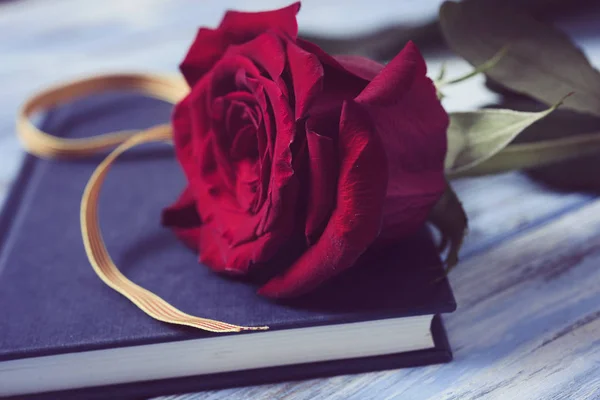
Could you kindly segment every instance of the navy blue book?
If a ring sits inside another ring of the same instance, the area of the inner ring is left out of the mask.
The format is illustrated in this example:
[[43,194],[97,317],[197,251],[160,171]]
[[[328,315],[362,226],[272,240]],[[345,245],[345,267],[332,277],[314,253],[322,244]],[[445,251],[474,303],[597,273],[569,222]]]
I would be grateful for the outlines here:
[[[371,251],[352,269],[310,295],[292,301],[274,302],[254,294],[259,282],[227,279],[198,264],[197,257],[160,224],[161,209],[175,200],[186,182],[168,145],[147,145],[124,155],[110,171],[100,199],[100,220],[108,250],[125,275],[187,313],[246,326],[270,326],[267,331],[232,334],[212,334],[190,328],[172,326],[155,321],[100,281],[90,266],[82,244],[79,220],[79,207],[83,188],[102,156],[73,161],[38,159],[28,155],[0,216],[0,396],[29,396],[39,398],[136,398],[252,384],[301,379],[446,362],[452,357],[439,314],[454,311],[456,304],[438,256],[427,229],[385,251]],[[120,129],[140,129],[170,120],[171,105],[127,93],[101,95],[59,107],[44,118],[43,129],[59,136],[83,137]]]

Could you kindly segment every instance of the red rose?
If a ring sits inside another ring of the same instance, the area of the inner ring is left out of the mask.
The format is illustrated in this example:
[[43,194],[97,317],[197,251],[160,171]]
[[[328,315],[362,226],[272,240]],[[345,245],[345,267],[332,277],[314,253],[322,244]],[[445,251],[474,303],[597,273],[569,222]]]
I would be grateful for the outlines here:
[[175,150],[188,180],[188,186],[178,201],[163,213],[163,223],[171,227],[184,242],[199,252],[201,262],[218,272],[244,274],[266,262],[301,236],[306,250],[284,273],[271,279],[258,293],[273,297],[297,296],[350,267],[364,251],[378,239],[399,238],[413,232],[424,224],[430,210],[445,189],[443,162],[446,150],[447,115],[438,101],[433,84],[426,76],[426,66],[416,46],[410,42],[387,66],[359,57],[331,57],[314,44],[298,39],[296,16],[300,3],[278,10],[259,13],[228,12],[217,29],[201,29],[180,68],[192,91],[176,106],[173,117]]

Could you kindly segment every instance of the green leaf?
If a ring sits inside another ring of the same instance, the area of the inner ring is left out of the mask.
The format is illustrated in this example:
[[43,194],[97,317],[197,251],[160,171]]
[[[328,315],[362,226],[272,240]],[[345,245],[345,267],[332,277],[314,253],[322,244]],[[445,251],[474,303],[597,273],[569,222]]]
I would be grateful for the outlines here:
[[436,86],[441,85],[444,80],[447,70],[447,66],[446,62],[442,62],[440,69],[437,76],[434,80],[434,83]]
[[[600,174],[589,173],[600,169],[600,117],[578,113],[561,107],[546,117],[527,128],[506,148],[498,154],[487,161],[465,172],[471,175],[477,172],[482,173],[489,172],[492,167],[501,167],[500,162],[504,158],[511,168],[522,168],[528,176],[550,188],[561,191],[582,191],[600,193]],[[542,109],[539,102],[520,96],[504,96],[494,108],[508,108],[521,111],[538,111]],[[536,167],[531,168],[516,163],[521,159],[527,161],[523,156],[524,152],[528,147],[530,152],[534,151]],[[561,159],[552,159],[545,163],[540,162],[544,159],[542,151],[548,152],[553,146],[557,150],[560,145],[560,150],[553,153]]]
[[450,124],[448,130],[448,149],[445,161],[445,169],[448,174],[453,174],[467,170],[488,159],[501,151],[525,129],[537,121],[545,117],[557,108],[562,103],[558,103],[549,109],[539,112],[524,112],[502,109],[487,109],[470,112],[459,112],[450,114]]
[[[591,132],[583,134],[572,135],[558,139],[546,140],[528,143],[510,145],[487,160],[471,168],[446,173],[449,178],[454,178],[468,176],[475,176],[499,173],[512,170],[531,169],[579,159],[600,153],[600,132]],[[595,167],[590,168],[589,162],[586,169],[582,173],[589,174],[595,172]]]
[[[583,150],[590,153],[578,153],[577,156],[564,161],[558,161],[547,165],[525,170],[527,174],[534,179],[543,183],[547,186],[562,191],[586,191],[596,193],[600,192],[600,174],[589,172],[600,170],[600,141],[590,142],[594,137],[598,137],[600,130],[600,118],[567,110],[561,108],[539,122],[526,129],[511,145],[531,143],[579,137],[581,142],[587,142]],[[505,99],[504,104],[510,104],[510,108],[531,111],[538,105],[531,100],[513,99]],[[567,148],[562,148],[561,155],[567,154]],[[596,152],[591,151],[595,148]]]
[[493,58],[489,60],[477,67],[472,71],[462,76],[448,80],[445,79],[446,71],[446,63],[443,63],[440,69],[438,76],[434,81],[435,86],[438,99],[441,100],[445,97],[441,89],[445,86],[463,82],[484,72],[496,65],[506,52],[508,47],[504,47]]
[[[478,66],[472,71],[462,76],[448,80],[444,80],[444,75],[440,71],[440,76],[435,82],[436,87],[439,91],[443,86],[459,83],[467,80],[491,69],[502,59],[508,50],[508,46],[505,46],[495,55],[490,59]],[[445,67],[443,71],[445,73]]]
[[557,102],[565,93],[576,92],[573,96],[565,101],[565,107],[578,111],[600,116],[600,73],[592,67],[583,53],[576,47],[565,33],[537,20],[524,12],[503,2],[477,1],[464,1],[460,3],[445,2],[440,9],[440,25],[446,41],[453,50],[475,66],[480,65],[495,55],[504,45],[510,48],[498,63],[485,72],[487,76],[506,87],[520,93],[528,95],[549,105]]

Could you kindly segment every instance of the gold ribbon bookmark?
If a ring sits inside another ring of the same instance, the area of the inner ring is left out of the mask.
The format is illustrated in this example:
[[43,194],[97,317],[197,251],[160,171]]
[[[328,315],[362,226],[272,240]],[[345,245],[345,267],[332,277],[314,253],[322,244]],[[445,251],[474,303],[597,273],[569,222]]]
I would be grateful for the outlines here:
[[170,142],[172,138],[172,129],[169,124],[159,125],[143,131],[120,131],[83,139],[65,139],[56,137],[40,130],[31,123],[30,118],[36,112],[47,111],[60,104],[72,101],[78,98],[110,90],[133,90],[174,104],[181,100],[190,90],[184,80],[178,76],[168,76],[144,74],[117,74],[100,76],[70,82],[44,90],[28,100],[19,111],[16,128],[22,144],[28,152],[42,158],[69,158],[84,157],[110,149],[115,148],[100,164],[93,173],[85,188],[82,199],[80,213],[82,237],[88,258],[94,270],[103,282],[127,298],[152,318],[168,323],[193,327],[207,331],[221,333],[268,329],[268,327],[246,327],[194,316],[184,313],[153,293],[132,282],[121,273],[108,254],[98,223],[98,198],[102,184],[111,166],[122,153],[139,144],[153,142]]

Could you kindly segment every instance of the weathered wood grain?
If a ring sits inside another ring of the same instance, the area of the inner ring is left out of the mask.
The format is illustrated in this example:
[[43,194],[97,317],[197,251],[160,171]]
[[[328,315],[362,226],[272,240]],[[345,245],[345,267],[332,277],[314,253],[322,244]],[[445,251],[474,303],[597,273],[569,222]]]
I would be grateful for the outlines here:
[[[593,196],[575,193],[559,193],[533,182],[522,174],[511,173],[496,176],[461,180],[453,182],[470,218],[470,230],[462,255],[463,261],[450,278],[459,302],[459,311],[445,317],[451,343],[455,351],[455,361],[446,365],[200,393],[195,395],[168,397],[172,399],[280,398],[301,399],[591,399],[600,398],[600,268],[600,204]],[[215,2],[191,2],[184,0],[106,0],[101,2],[18,0],[0,3],[0,142],[0,204],[17,171],[23,156],[14,134],[14,117],[18,107],[29,94],[50,84],[84,75],[113,71],[175,71],[199,25],[215,26],[225,8],[264,9],[289,3],[282,0],[260,0],[249,4],[241,1]],[[339,7],[327,2],[305,0],[299,19],[301,28],[333,33],[371,28],[377,22],[411,16],[420,21],[432,16],[441,0],[387,1],[364,12],[364,2],[350,1]],[[450,110],[464,110],[492,102],[496,97],[484,89],[479,78],[448,90],[445,105]],[[600,39],[589,34],[599,15],[586,15],[561,23],[577,40],[596,64],[600,65]],[[436,74],[443,60],[448,62],[450,76],[469,70],[467,64],[446,54],[428,60],[432,76]]]
[[188,399],[250,398],[255,399],[285,398],[295,400],[324,397],[330,399],[426,399],[436,400],[499,399],[600,399],[600,220],[600,200],[595,202],[528,232],[489,251],[469,258],[450,276],[459,306],[458,311],[444,318],[455,357],[452,363],[444,365],[264,386],[200,393]]

